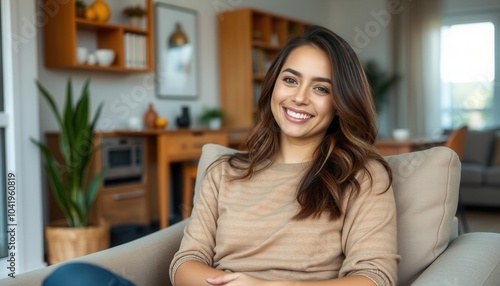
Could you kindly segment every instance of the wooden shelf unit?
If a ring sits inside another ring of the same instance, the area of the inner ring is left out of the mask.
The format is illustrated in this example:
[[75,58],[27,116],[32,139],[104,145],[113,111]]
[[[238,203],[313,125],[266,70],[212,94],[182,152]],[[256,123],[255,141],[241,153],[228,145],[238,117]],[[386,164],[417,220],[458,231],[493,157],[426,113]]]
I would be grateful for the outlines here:
[[[154,71],[154,44],[153,11],[152,0],[143,0],[146,11],[145,20],[146,24],[144,29],[130,26],[113,23],[100,23],[76,17],[75,12],[75,0],[70,0],[66,3],[58,5],[58,12],[53,15],[45,15],[44,36],[44,48],[45,66],[48,68],[65,68],[129,73],[138,72],[150,72]],[[90,65],[77,63],[76,54],[78,39],[78,33],[81,31],[89,31],[95,34],[97,48],[104,49],[111,49],[115,51],[115,59],[112,65],[108,66]],[[130,68],[125,65],[124,38],[125,33],[129,33],[146,36],[146,67],[142,68]],[[54,0],[43,0],[44,11],[51,11]],[[113,13],[121,13],[121,11],[110,11]],[[120,0],[107,0],[107,2],[116,1]]]
[[220,83],[221,105],[226,114],[225,127],[229,129],[240,129],[250,128],[254,123],[255,106],[260,95],[260,88],[268,67],[277,55],[288,39],[302,33],[303,29],[312,24],[250,8],[222,12],[220,16],[223,20],[218,22]]

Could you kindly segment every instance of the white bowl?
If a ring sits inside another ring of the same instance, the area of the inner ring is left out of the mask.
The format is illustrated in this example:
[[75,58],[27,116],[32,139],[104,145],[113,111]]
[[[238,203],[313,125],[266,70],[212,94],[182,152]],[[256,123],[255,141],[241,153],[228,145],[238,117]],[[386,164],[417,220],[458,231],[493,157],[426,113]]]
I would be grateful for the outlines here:
[[84,47],[77,47],[77,53],[76,57],[78,65],[79,64],[84,64],[86,62],[88,54],[88,49]]
[[398,141],[403,141],[408,140],[410,136],[410,132],[409,129],[403,128],[399,129],[394,129],[393,132],[393,138]]
[[115,53],[113,50],[109,49],[97,49],[95,52],[97,63],[100,66],[108,66],[112,64],[115,58]]

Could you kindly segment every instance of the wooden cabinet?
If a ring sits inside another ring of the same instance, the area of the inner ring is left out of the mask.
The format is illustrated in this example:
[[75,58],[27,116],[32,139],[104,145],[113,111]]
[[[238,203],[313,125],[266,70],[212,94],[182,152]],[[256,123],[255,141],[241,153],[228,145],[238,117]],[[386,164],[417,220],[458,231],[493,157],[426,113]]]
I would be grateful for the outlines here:
[[226,113],[225,127],[232,129],[250,128],[254,122],[255,107],[259,96],[263,79],[269,66],[287,40],[292,37],[301,34],[303,29],[311,24],[253,9],[247,8],[224,12],[219,15],[218,27],[219,41],[219,60],[221,105]]
[[[127,22],[119,23],[100,23],[75,17],[75,0],[64,1],[43,0],[44,22],[44,47],[45,67],[50,68],[67,68],[97,70],[117,72],[149,72],[154,70],[154,58],[153,46],[154,40],[152,4],[152,0],[137,0],[136,4],[140,4],[146,9],[145,28],[130,27]],[[77,62],[77,47],[83,42],[90,42],[97,49],[112,49],[115,53],[115,61],[109,66],[104,66],[81,64]],[[131,35],[136,38],[141,38],[146,57],[146,67],[130,67],[125,61],[125,35]],[[121,14],[125,4],[120,0],[105,0],[110,5],[112,14],[117,13]]]
[[133,184],[129,185],[103,188],[100,193],[96,203],[96,209],[99,213],[98,216],[103,218],[112,225],[135,224],[149,225],[151,222],[149,208],[150,203],[148,190],[144,184]]

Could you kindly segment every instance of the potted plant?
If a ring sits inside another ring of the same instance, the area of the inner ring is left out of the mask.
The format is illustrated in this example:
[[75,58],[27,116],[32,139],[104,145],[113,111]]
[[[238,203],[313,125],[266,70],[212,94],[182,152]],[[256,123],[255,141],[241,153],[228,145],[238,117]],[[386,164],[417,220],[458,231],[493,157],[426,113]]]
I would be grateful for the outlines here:
[[[59,152],[52,153],[46,144],[31,138],[32,142],[37,145],[41,153],[49,183],[54,197],[65,218],[65,222],[47,226],[45,232],[47,243],[49,264],[53,264],[104,249],[109,247],[109,226],[102,222],[98,225],[91,225],[90,218],[92,206],[96,198],[102,180],[106,170],[104,169],[92,177],[88,175],[91,160],[97,148],[94,143],[94,129],[102,108],[102,103],[98,108],[93,118],[90,122],[89,83],[88,79],[84,84],[81,95],[74,106],[73,104],[71,80],[67,80],[66,99],[63,111],[59,112],[53,97],[37,80],[36,84],[41,94],[48,103],[59,125]],[[57,160],[58,153],[60,153],[61,160]],[[98,241],[89,243],[92,239]]]
[[371,88],[377,114],[381,111],[383,107],[386,102],[388,93],[391,88],[400,80],[400,75],[396,74],[390,74],[390,75],[385,72],[384,73],[374,60],[368,60],[364,65],[364,70]]
[[215,108],[205,108],[200,117],[200,121],[205,124],[211,129],[220,129],[224,118],[224,112],[222,109],[214,107]]
[[75,9],[76,17],[81,18],[85,18],[85,11],[87,6],[85,2],[82,0],[76,0],[75,3]]
[[124,8],[123,12],[124,16],[128,18],[130,22],[130,25],[136,27],[140,27],[141,22],[140,24],[142,18],[146,15],[146,10],[142,7],[140,5],[137,5],[133,6],[128,6]]

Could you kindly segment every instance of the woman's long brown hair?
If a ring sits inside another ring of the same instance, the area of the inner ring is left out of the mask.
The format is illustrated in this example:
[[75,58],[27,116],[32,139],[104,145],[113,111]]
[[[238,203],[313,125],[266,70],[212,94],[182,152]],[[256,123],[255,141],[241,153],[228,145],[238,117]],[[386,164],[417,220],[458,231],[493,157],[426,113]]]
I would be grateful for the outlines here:
[[324,212],[329,212],[331,220],[339,218],[344,211],[342,207],[344,200],[360,193],[360,184],[356,178],[357,172],[366,171],[371,181],[372,177],[366,167],[369,160],[379,161],[389,174],[390,184],[392,180],[392,174],[388,163],[383,159],[374,146],[377,132],[375,111],[370,86],[357,56],[347,42],[328,29],[318,26],[312,26],[305,31],[303,35],[290,40],[275,59],[265,77],[257,107],[256,122],[244,146],[247,151],[223,157],[232,167],[242,171],[236,179],[250,179],[254,172],[262,171],[271,165],[279,148],[279,128],[271,111],[271,99],[275,83],[284,63],[291,52],[300,46],[309,45],[319,48],[327,54],[332,69],[333,99],[336,115],[329,126],[323,139],[313,155],[313,162],[301,181],[297,191],[297,200],[302,207],[296,215],[294,219],[303,219],[309,217],[318,217]]

